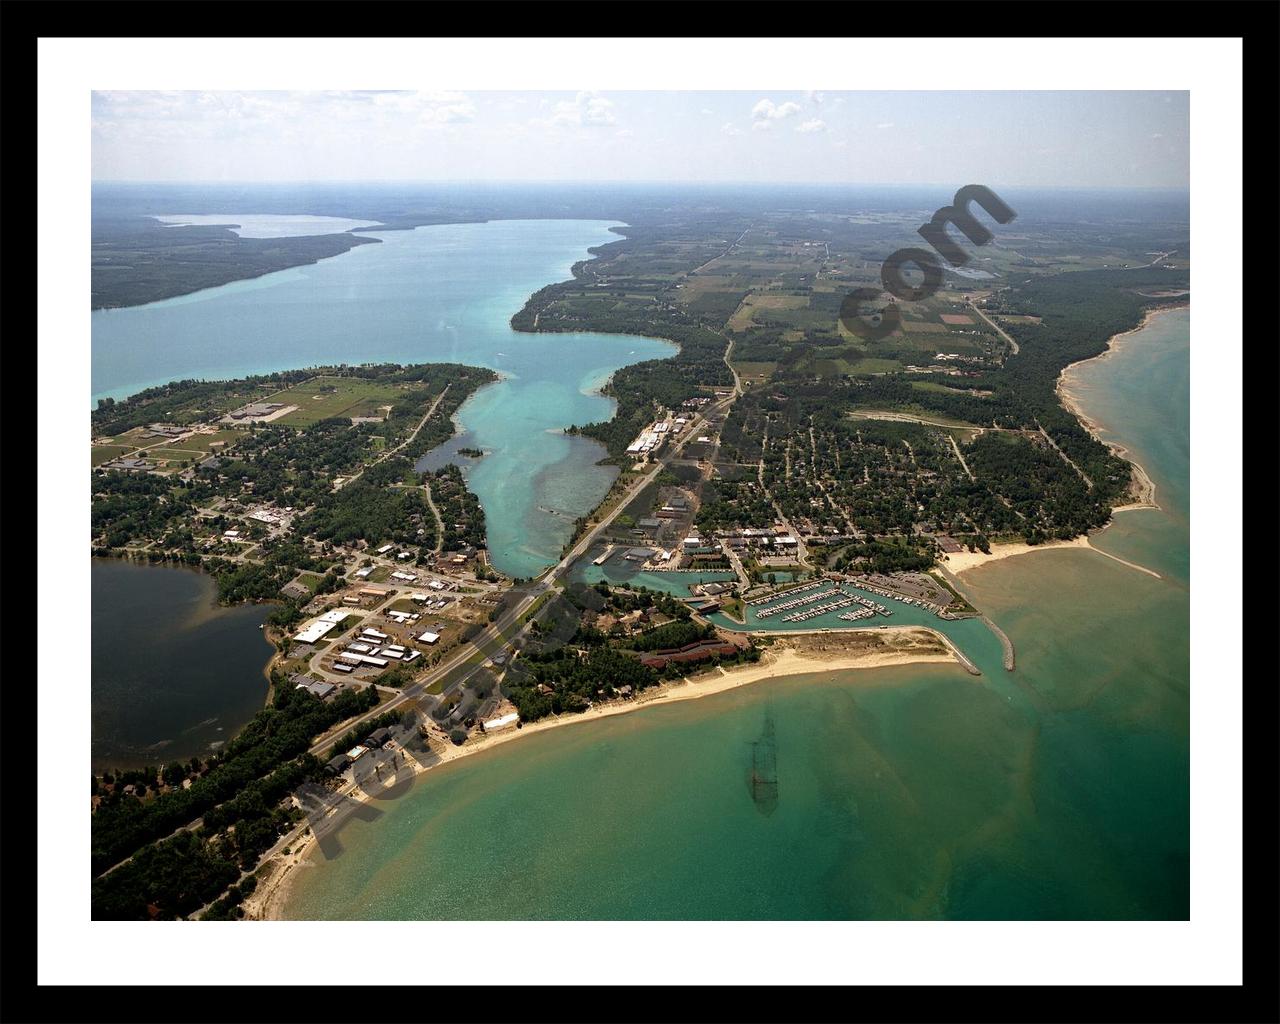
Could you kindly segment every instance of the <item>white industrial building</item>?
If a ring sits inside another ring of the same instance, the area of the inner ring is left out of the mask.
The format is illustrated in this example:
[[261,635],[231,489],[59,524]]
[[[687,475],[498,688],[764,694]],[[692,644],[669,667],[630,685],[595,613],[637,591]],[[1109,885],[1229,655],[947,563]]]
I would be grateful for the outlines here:
[[301,643],[313,643],[326,635],[350,613],[341,609],[334,609],[325,613],[305,626],[303,630],[294,636],[294,640]]

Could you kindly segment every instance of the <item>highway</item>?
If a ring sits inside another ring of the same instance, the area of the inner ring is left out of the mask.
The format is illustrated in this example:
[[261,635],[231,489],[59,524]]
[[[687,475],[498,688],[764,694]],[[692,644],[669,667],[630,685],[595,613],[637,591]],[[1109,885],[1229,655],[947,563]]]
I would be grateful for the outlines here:
[[[440,696],[446,696],[466,684],[496,654],[504,651],[528,626],[519,624],[520,618],[542,597],[551,592],[577,559],[587,552],[625,507],[681,453],[687,443],[704,429],[711,415],[725,412],[740,393],[735,372],[735,388],[725,398],[710,404],[691,421],[682,438],[657,460],[649,471],[635,480],[609,513],[583,535],[559,561],[533,581],[512,588],[507,597],[521,595],[515,603],[506,609],[476,637],[461,646],[456,654],[389,699],[364,714],[338,724],[313,743],[308,752],[316,756],[324,755],[340,737],[368,720],[422,697],[436,698],[426,691],[437,683],[441,683]],[[284,836],[260,860],[260,864],[299,837],[309,824],[304,822]],[[98,875],[102,877],[133,859],[132,854]],[[171,834],[200,828],[200,818]],[[399,597],[390,597],[372,611],[380,612]],[[346,784],[338,795],[345,795],[355,788],[355,784]]]
[[[576,543],[562,559],[533,582],[513,589],[511,593],[524,592],[519,601],[505,611],[478,636],[463,646],[456,655],[393,697],[363,715],[339,724],[311,746],[310,753],[320,757],[342,736],[365,721],[427,694],[426,690],[438,681],[447,680],[441,691],[442,697],[462,686],[481,670],[492,655],[504,649],[527,628],[527,623],[508,633],[537,600],[554,589],[557,581],[589,550],[622,510],[680,454],[689,440],[699,435],[711,414],[725,411],[740,394],[735,372],[735,388],[728,397],[710,405],[689,424],[682,439],[657,460],[650,471],[637,479],[609,512]],[[313,824],[309,817],[281,837],[256,863],[253,869],[242,874],[242,880],[253,874],[260,865],[298,841]],[[326,814],[342,805],[362,783],[354,781],[344,783],[326,804]],[[191,916],[198,918],[207,907]],[[200,826],[196,820],[187,829]],[[450,680],[450,673],[460,672]]]
[[[524,629],[511,630],[539,598],[553,590],[558,580],[569,571],[574,562],[588,551],[612,524],[617,515],[648,486],[705,426],[713,410],[717,413],[725,410],[738,395],[737,386],[729,397],[710,405],[689,424],[682,438],[654,463],[653,468],[634,482],[606,515],[577,541],[561,560],[532,582],[512,589],[509,594],[523,594],[516,603],[504,611],[476,637],[464,644],[454,656],[403,690],[399,696],[386,701],[358,718],[340,724],[313,744],[310,751],[318,756],[329,749],[335,740],[363,722],[412,700],[429,695],[426,691],[438,682],[444,681],[440,695],[446,696],[465,684],[494,655],[504,650]],[[376,614],[392,602],[393,597],[374,610]],[[459,676],[449,676],[460,669],[466,669]]]

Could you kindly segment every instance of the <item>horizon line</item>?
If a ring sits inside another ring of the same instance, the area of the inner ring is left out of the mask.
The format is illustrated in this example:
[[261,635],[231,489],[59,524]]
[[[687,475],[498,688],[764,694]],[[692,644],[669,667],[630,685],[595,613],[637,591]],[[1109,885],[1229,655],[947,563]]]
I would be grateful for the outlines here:
[[[398,185],[531,186],[566,185],[696,187],[733,186],[833,188],[861,187],[884,188],[955,188],[954,183],[934,182],[895,183],[870,181],[775,181],[767,179],[699,179],[687,180],[653,179],[586,179],[564,178],[526,179],[456,179],[452,178],[408,179],[370,179],[338,178],[242,180],[236,179],[163,179],[91,178],[91,185],[280,186],[351,185]],[[1008,184],[1000,187],[1011,189],[1055,191],[1127,191],[1190,193],[1190,185],[1087,185],[1069,184],[1047,185]]]

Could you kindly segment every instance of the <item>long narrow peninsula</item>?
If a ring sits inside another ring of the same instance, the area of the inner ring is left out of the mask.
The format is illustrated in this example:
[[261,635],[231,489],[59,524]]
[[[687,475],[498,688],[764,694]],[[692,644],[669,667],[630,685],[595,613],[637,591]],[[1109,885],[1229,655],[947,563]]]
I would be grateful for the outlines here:
[[[268,705],[222,750],[186,762],[109,772],[94,779],[94,917],[242,917],[266,862],[296,849],[374,779],[414,764],[426,768],[527,724],[642,701],[710,668],[757,662],[741,679],[799,662],[808,670],[849,636],[873,660],[952,660],[948,623],[978,615],[945,566],[950,555],[1068,542],[1104,525],[1135,486],[1129,464],[1092,436],[1054,391],[1062,367],[1104,351],[1108,339],[1186,291],[1187,261],[1162,233],[1124,243],[1074,237],[1071,260],[1089,259],[1097,269],[1068,269],[1065,259],[1001,250],[987,279],[957,279],[928,301],[902,304],[902,328],[876,344],[853,337],[838,321],[842,296],[868,282],[868,256],[900,245],[910,221],[755,209],[717,213],[637,209],[614,241],[574,266],[571,280],[539,290],[511,322],[520,331],[600,331],[665,338],[680,345],[674,357],[626,366],[607,385],[618,412],[606,422],[565,426],[600,442],[619,475],[597,509],[577,521],[560,560],[534,579],[507,579],[487,561],[483,509],[456,465],[422,473],[416,461],[452,436],[455,410],[495,374],[461,365],[326,367],[227,382],[179,381],[93,410],[93,552],[197,566],[214,575],[222,601],[276,601],[265,631],[274,645]],[[1048,252],[1049,228],[1029,231],[1028,252]]]

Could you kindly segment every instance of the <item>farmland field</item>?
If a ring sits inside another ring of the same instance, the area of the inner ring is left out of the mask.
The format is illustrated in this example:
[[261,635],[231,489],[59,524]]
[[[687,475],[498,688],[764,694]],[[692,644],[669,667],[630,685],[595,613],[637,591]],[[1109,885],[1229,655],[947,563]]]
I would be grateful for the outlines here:
[[297,405],[298,409],[275,421],[281,425],[305,427],[330,417],[369,417],[382,415],[379,407],[391,405],[404,394],[403,389],[358,378],[318,377],[271,396],[270,401],[286,401],[290,404]]
[[105,462],[122,456],[135,450],[135,446],[117,445],[98,445],[91,448],[91,465],[95,467]]
[[227,450],[244,437],[245,433],[239,430],[229,429],[210,434],[198,434],[151,451],[152,455],[158,458],[187,458],[195,456],[206,456],[216,447],[221,451]]

